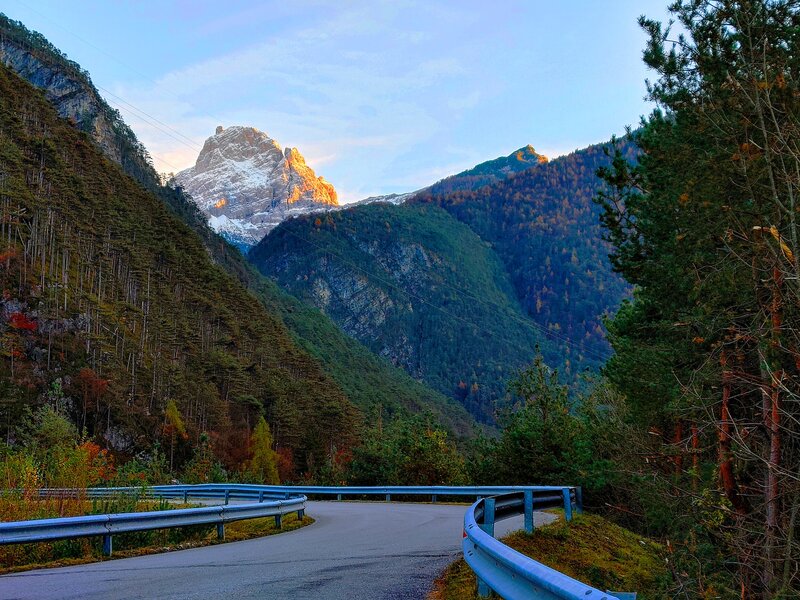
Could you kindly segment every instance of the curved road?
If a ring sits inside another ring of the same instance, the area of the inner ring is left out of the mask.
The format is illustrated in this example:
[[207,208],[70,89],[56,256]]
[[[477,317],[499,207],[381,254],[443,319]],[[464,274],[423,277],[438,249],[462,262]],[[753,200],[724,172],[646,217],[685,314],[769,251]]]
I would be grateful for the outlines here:
[[[426,596],[434,580],[450,562],[459,557],[465,506],[400,503],[308,502],[307,511],[317,522],[299,530],[252,540],[78,566],[25,572],[0,577],[0,599],[77,599],[118,600],[149,598],[203,599],[216,598],[236,599],[419,600]],[[497,523],[497,535],[522,527],[521,516]],[[550,514],[536,513],[537,525],[555,518]]]

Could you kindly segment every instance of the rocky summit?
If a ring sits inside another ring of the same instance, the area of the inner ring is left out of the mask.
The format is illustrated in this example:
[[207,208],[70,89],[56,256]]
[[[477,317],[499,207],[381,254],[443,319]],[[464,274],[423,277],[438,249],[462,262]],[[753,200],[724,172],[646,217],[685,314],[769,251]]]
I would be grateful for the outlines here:
[[267,233],[286,218],[338,205],[336,191],[331,184],[316,175],[296,148],[283,148],[265,133],[251,127],[235,126],[224,128],[219,126],[214,135],[206,140],[194,166],[177,174],[175,179],[192,197],[209,218],[209,223],[216,231],[241,248],[247,248],[255,244]]

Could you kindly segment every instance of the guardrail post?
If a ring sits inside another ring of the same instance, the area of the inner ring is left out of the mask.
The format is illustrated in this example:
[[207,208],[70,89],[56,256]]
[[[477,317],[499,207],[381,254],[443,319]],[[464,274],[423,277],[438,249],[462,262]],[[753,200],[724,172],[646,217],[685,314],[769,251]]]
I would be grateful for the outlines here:
[[484,598],[489,597],[491,593],[491,589],[489,587],[482,579],[478,578],[477,580],[478,586],[478,597]]
[[494,536],[495,515],[495,498],[485,498],[484,503],[483,522],[480,527],[487,533],[492,536]]
[[264,498],[264,493],[263,491],[259,491],[258,498],[258,502],[261,503],[263,502]]
[[112,554],[113,548],[112,535],[108,534],[103,536],[103,554],[110,557]]
[[563,501],[564,507],[565,520],[569,522],[572,520],[572,507],[571,492],[570,488],[562,488]]
[[279,515],[275,515],[275,524],[276,528],[281,529],[282,527],[282,515],[278,514]]
[[184,504],[188,503],[188,497],[189,493],[188,490],[185,490],[183,494],[183,498]]
[[304,509],[299,509],[297,512],[297,516],[298,520],[302,520],[304,516]]
[[385,500],[386,502],[390,502],[391,500],[391,496],[390,494],[386,494],[385,496]]
[[216,525],[217,535],[218,540],[224,540],[225,538],[225,527],[224,523],[220,523]]
[[431,502],[435,504],[437,501],[437,497],[436,495],[432,495],[431,500]]
[[337,501],[341,501],[342,499],[342,494],[337,494]]
[[230,491],[226,489],[225,491],[224,500],[224,504],[227,505],[229,504],[230,492]]
[[524,527],[526,532],[531,533],[534,531],[533,502],[533,490],[524,490]]
[[579,486],[575,488],[576,500],[576,510],[577,514],[583,514],[583,504],[582,491],[582,487]]

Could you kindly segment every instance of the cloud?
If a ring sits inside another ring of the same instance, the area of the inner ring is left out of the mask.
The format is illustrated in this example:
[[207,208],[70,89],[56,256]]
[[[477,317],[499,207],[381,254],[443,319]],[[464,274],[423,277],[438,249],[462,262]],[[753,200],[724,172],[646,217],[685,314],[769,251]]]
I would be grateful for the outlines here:
[[[468,120],[489,109],[500,88],[492,78],[475,79],[481,71],[475,60],[484,60],[479,42],[465,34],[483,29],[478,13],[469,3],[455,9],[423,2],[375,2],[364,5],[341,4],[334,9],[322,2],[313,11],[307,6],[281,9],[280,16],[288,17],[271,22],[258,39],[248,38],[248,45],[167,72],[153,82],[119,82],[111,90],[144,112],[123,111],[126,119],[149,149],[159,170],[176,171],[193,165],[203,143],[217,125],[254,125],[284,145],[298,148],[315,171],[333,183],[342,199],[356,200],[371,195],[414,190],[486,159],[473,145],[461,154],[452,154],[446,146],[464,143],[470,128]],[[231,13],[213,22],[191,22],[198,36],[222,35],[250,21],[260,22],[269,11],[253,8]],[[458,140],[450,133],[461,119],[466,130]],[[179,135],[152,121],[154,117],[181,133]]]
[[452,110],[461,111],[473,108],[478,105],[483,97],[483,94],[478,90],[474,90],[467,94],[448,100],[448,104]]

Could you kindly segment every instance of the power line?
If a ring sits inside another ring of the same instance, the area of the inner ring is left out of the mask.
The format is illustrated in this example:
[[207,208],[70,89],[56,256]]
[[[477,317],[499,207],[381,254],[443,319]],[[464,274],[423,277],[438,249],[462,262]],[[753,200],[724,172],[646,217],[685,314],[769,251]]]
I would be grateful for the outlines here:
[[[92,82],[96,88],[117,99],[117,102],[106,100],[117,105],[121,110],[126,110],[135,116],[146,121],[150,125],[178,143],[185,145],[198,152],[202,149],[202,145],[174,129],[160,120],[108,90]],[[46,15],[24,2],[19,2],[28,9],[43,18],[61,30],[136,74],[176,99],[183,100],[176,94],[151,78],[83,37],[64,27]],[[161,155],[151,152],[149,153],[177,172],[181,169],[167,161]],[[200,113],[219,122],[220,119],[207,113]],[[173,133],[181,138],[176,137]]]
[[[144,111],[121,99],[116,100],[114,99],[108,99],[107,102],[116,106],[120,109],[129,113],[161,132],[175,141],[184,145],[194,151],[199,153],[202,148],[198,146],[192,146],[170,134],[168,130],[164,129],[158,125],[159,121]],[[115,98],[119,97],[112,94]]]
[[[164,155],[153,153],[148,150],[148,154],[156,157],[162,162],[176,171],[180,171],[180,168],[172,164],[162,157]],[[128,110],[130,113],[130,110],[123,106],[113,101],[107,101],[111,104],[116,105],[119,109],[124,110]]]
[[[18,3],[26,7],[27,9],[43,18],[61,30],[107,57],[116,62],[147,81],[158,87],[176,99],[183,100],[178,94],[170,90],[163,85],[157,82],[148,75],[135,68],[86,39],[63,26],[40,11],[37,10],[25,2],[18,0]],[[203,111],[204,115],[218,122],[222,122],[220,118]]]
[[[174,133],[182,139],[169,135],[172,139],[194,150],[200,151],[203,147],[190,138],[184,135],[167,124],[164,123],[152,115],[137,107],[103,87],[98,85],[97,88],[103,91],[114,98],[119,102],[127,106],[132,110],[134,110],[144,116],[139,118],[147,118],[161,125],[169,131]],[[158,129],[164,133],[167,134],[166,130]]]

